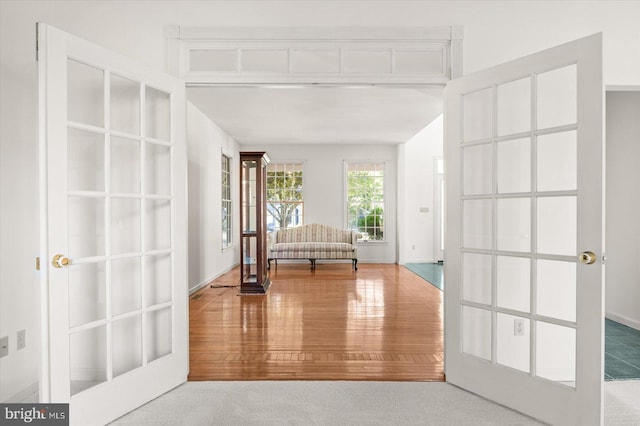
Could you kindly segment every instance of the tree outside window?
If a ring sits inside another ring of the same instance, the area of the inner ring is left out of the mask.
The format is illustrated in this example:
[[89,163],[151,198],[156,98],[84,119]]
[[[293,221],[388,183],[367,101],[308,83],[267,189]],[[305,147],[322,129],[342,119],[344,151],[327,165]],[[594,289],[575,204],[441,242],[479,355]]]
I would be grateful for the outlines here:
[[361,231],[364,240],[384,240],[384,163],[353,163],[347,163],[347,228]]
[[272,163],[267,166],[267,230],[270,232],[276,230],[292,228],[303,224],[303,176],[302,163]]

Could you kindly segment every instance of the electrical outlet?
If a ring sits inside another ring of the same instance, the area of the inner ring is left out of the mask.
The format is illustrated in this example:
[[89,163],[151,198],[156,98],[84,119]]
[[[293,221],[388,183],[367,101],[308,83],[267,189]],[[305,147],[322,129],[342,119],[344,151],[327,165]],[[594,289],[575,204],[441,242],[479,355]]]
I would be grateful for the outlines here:
[[17,334],[17,350],[23,349],[26,345],[26,330],[19,330]]
[[1,358],[8,355],[9,349],[9,340],[8,336],[7,336],[0,338],[0,358]]
[[522,319],[514,319],[514,336],[524,336],[525,332],[524,324],[524,320]]

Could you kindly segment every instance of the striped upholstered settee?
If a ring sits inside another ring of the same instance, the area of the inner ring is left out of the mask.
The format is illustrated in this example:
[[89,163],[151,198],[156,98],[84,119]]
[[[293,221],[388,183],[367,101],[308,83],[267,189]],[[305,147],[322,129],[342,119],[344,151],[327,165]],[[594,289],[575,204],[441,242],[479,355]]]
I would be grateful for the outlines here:
[[360,235],[359,231],[345,230],[321,224],[309,224],[289,229],[276,231],[269,234],[268,243],[268,263],[270,268],[271,260],[275,260],[277,265],[277,259],[308,259],[311,263],[311,269],[315,271],[316,260],[337,259],[348,259],[352,261],[352,267],[357,271],[357,249],[356,242]]

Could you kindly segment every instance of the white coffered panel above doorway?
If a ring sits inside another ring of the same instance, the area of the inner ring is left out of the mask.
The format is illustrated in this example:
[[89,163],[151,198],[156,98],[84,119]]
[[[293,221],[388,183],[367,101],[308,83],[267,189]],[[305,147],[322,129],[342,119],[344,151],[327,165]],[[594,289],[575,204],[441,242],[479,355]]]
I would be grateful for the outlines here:
[[186,80],[189,85],[198,84],[245,83],[262,84],[444,84],[450,79],[461,75],[461,53],[462,27],[402,28],[350,28],[344,27],[306,28],[210,28],[173,26],[167,29],[169,71]]

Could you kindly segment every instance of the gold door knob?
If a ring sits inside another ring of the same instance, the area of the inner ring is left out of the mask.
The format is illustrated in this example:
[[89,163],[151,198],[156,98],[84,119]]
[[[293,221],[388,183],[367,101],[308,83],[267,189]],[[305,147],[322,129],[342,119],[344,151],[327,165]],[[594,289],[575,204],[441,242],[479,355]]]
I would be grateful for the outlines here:
[[55,254],[52,260],[52,266],[56,268],[62,268],[68,266],[70,262],[68,258],[61,254]]
[[593,264],[596,260],[596,256],[593,252],[589,251],[586,251],[579,254],[578,257],[579,262],[585,264]]

